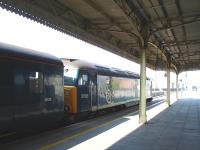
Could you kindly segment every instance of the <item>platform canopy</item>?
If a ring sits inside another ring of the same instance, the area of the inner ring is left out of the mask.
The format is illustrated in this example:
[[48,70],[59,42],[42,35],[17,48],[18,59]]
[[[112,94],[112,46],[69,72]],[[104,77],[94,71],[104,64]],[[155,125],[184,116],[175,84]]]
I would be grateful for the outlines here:
[[142,48],[148,41],[147,59],[146,57],[148,66],[155,69],[165,69],[167,62],[170,62],[172,68],[177,72],[189,70],[200,69],[200,0],[0,0],[0,5],[1,7],[31,19],[58,30],[74,36],[115,53],[131,60],[139,62],[141,46]]

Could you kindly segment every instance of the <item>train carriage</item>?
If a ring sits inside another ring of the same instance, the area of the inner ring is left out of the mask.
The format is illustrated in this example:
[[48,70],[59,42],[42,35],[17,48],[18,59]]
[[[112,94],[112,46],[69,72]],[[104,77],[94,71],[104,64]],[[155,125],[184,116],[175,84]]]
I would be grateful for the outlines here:
[[10,130],[16,131],[28,129],[34,129],[42,127],[47,127],[51,124],[53,124],[58,121],[62,120],[64,111],[63,96],[63,66],[62,61],[55,57],[54,56],[31,50],[27,49],[0,43],[0,106],[0,135],[5,132]]

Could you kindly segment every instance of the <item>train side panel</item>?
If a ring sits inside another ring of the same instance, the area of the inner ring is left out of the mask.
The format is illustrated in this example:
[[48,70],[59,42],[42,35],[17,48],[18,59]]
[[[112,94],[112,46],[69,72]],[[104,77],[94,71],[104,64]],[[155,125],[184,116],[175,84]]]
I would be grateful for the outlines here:
[[32,128],[48,127],[52,123],[62,120],[63,114],[63,88],[62,67],[59,68],[41,64],[40,65],[36,64],[20,62],[19,61],[15,63],[14,74],[14,89],[13,93],[14,97],[15,109],[14,115],[16,127],[17,130],[22,130]]
[[[152,99],[152,81],[149,79],[147,79],[146,82],[146,99],[149,101],[153,100]],[[137,89],[138,93],[138,97],[140,97],[140,79],[137,79],[138,84],[137,88],[138,90]]]
[[113,77],[101,75],[99,75],[97,76],[98,94],[98,109],[101,109],[110,107],[114,106],[129,103],[133,103],[131,104],[137,103],[139,98],[138,95],[138,91],[137,86],[138,84],[137,79],[124,78],[120,77]]
[[44,104],[42,108],[43,108],[42,112],[44,116],[45,119],[42,120],[45,120],[46,118],[46,127],[48,122],[57,122],[62,121],[64,113],[64,93],[63,86],[64,88],[63,79],[63,67],[61,66],[54,67],[52,66],[46,66],[44,72],[45,76],[44,81],[44,99],[42,100]]
[[102,109],[104,108],[111,107],[112,105],[112,95],[111,82],[111,78],[108,76],[98,75],[97,78],[97,89],[98,97],[98,101],[97,105],[98,109]]
[[151,101],[153,99],[152,96],[152,81],[148,79],[147,81],[146,79],[146,97],[147,101]]
[[138,85],[137,79],[123,78],[116,77],[112,77],[112,102],[115,104],[121,104],[130,103],[134,104],[138,103],[138,99],[139,99],[137,92],[138,94],[137,83]]

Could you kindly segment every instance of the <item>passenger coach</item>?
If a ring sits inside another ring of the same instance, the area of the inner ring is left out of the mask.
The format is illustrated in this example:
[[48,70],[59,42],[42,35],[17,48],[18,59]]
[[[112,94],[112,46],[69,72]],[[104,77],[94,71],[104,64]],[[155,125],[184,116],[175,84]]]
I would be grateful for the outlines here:
[[16,131],[29,129],[33,128],[35,129],[41,127],[47,127],[50,125],[62,120],[64,111],[63,96],[63,63],[59,59],[54,56],[31,50],[5,44],[0,43],[0,70],[1,68],[0,77],[0,135],[7,131]]

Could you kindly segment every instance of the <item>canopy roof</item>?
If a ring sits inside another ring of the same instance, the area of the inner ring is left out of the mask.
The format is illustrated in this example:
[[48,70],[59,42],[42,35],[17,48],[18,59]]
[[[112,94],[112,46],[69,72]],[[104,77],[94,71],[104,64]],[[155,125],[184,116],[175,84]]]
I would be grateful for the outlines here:
[[189,70],[200,69],[200,27],[200,0],[116,0],[16,0],[0,0],[0,5],[1,7],[46,25],[60,31],[67,33],[113,52],[119,55],[134,61],[139,62],[141,46],[143,42],[148,40],[147,61],[148,66],[155,69],[165,69],[167,62],[171,62],[171,67],[177,72]]

